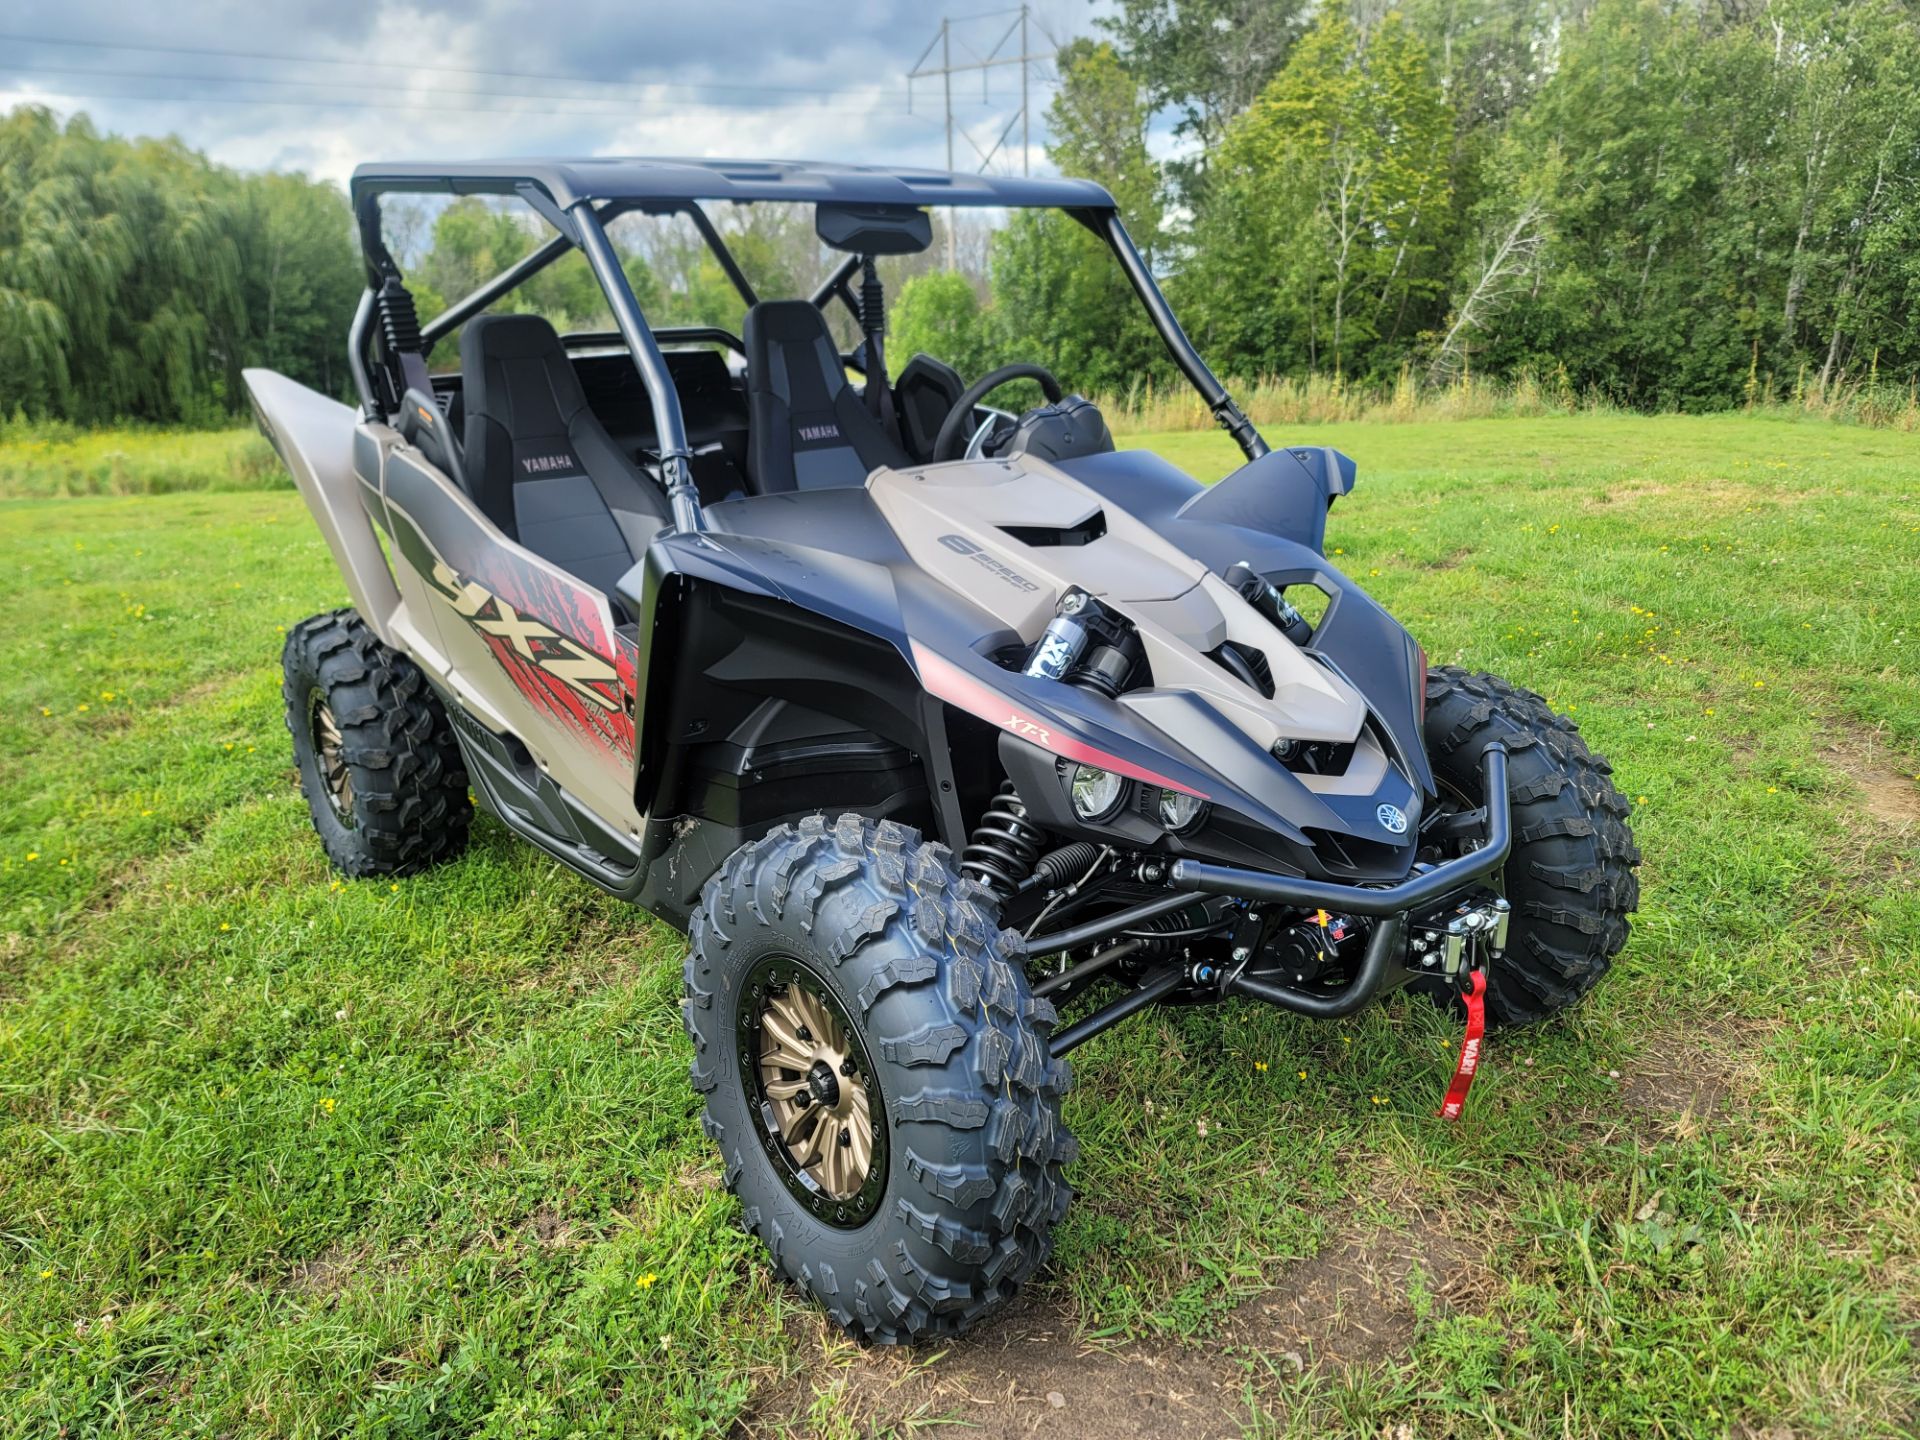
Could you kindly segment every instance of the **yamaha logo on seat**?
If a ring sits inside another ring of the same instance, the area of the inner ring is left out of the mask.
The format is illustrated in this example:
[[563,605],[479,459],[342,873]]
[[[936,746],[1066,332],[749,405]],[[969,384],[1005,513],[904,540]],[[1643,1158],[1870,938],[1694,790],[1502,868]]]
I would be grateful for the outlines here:
[[576,468],[573,457],[568,453],[558,455],[532,456],[522,457],[520,462],[524,470],[530,474],[540,474],[571,470]]
[[801,439],[810,442],[833,441],[841,439],[841,433],[837,425],[829,424],[798,425],[797,433]]

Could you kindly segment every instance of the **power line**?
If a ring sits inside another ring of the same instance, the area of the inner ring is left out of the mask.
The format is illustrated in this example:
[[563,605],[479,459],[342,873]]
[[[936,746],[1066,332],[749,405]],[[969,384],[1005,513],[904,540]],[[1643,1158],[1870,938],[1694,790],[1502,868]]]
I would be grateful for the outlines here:
[[[57,75],[146,82],[270,86],[277,90],[290,88],[387,93],[387,86],[341,80],[284,80],[220,74],[110,70],[91,68],[30,65],[0,68],[22,76]],[[445,87],[406,92],[413,101],[441,96],[498,97],[562,102],[561,107],[548,112],[599,115],[633,115],[635,108],[658,102],[636,97],[632,99],[556,96],[538,92]],[[863,115],[878,113],[910,113],[904,105],[834,107],[804,100],[796,100],[750,105],[743,102],[671,98],[664,103],[674,108],[793,111],[820,114]],[[823,99],[835,98],[835,92],[819,91]],[[495,107],[434,106],[430,108],[491,108]],[[296,103],[319,105],[332,102],[315,100]],[[391,108],[410,108],[403,102],[394,102]],[[875,96],[900,93],[875,91]]]
[[[1030,6],[1024,2],[1019,7],[943,18],[939,30],[908,71],[908,109],[911,114],[914,80],[940,77],[942,84],[948,170],[954,169],[954,136],[960,134],[980,158],[979,173],[985,173],[1018,122],[1022,133],[1021,173],[1030,175],[1031,145],[1030,67],[1033,61],[1047,59],[1029,49]],[[973,71],[980,72],[983,104],[988,100],[989,71],[1011,65],[1020,66],[1020,99],[1018,108],[989,149],[983,150],[963,126],[955,127],[953,75]],[[955,24],[1015,16],[983,57],[962,39],[960,43],[977,57],[968,63],[954,64],[952,53]],[[954,229],[947,227],[948,269],[956,268]],[[1001,55],[1001,51],[1017,33],[1019,54]],[[936,47],[940,50],[940,65],[933,66],[927,63]]]
[[632,89],[638,86],[731,91],[761,94],[769,92],[852,96],[859,93],[898,94],[892,87],[823,87],[701,81],[643,81],[604,79],[548,72],[522,72],[458,66],[325,57],[299,54],[166,45],[138,42],[113,42],[0,32],[0,41],[84,49],[125,51],[291,63],[303,66],[319,65],[350,66],[356,69],[402,70],[414,75],[438,73]]
[[[42,91],[44,98],[63,100],[137,100],[195,105],[209,103],[259,107],[287,107],[310,110],[345,109],[392,113],[442,114],[452,112],[503,116],[541,116],[586,115],[612,118],[621,112],[569,110],[535,105],[502,106],[355,101],[342,99],[277,99],[199,93],[165,94],[131,94],[124,92],[54,89]],[[686,112],[666,108],[649,111],[645,118],[671,118]],[[870,115],[873,111],[837,111],[822,109],[809,112],[819,114]],[[743,107],[721,107],[739,110]]]

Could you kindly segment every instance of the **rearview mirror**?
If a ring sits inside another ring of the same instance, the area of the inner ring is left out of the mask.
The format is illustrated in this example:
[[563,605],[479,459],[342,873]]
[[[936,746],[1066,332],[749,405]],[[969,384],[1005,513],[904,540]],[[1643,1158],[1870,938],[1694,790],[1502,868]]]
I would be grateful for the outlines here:
[[930,216],[922,209],[900,206],[823,203],[816,207],[816,236],[831,249],[872,256],[916,254],[926,250],[931,243]]

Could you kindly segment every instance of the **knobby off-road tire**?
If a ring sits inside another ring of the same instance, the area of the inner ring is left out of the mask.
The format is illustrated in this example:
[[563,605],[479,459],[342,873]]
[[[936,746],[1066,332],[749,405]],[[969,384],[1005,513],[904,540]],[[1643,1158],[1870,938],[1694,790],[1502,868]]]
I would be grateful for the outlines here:
[[[988,892],[954,872],[949,851],[903,826],[845,815],[832,823],[814,816],[739,849],[708,883],[691,920],[682,1014],[695,1051],[691,1080],[707,1101],[703,1124],[723,1155],[725,1182],[741,1202],[743,1226],[763,1240],[778,1268],[856,1336],[885,1344],[955,1335],[1007,1300],[1046,1258],[1071,1194],[1061,1171],[1076,1151],[1059,1115],[1070,1072],[1047,1048],[1055,1010],[1029,992],[1014,932],[1002,932]],[[808,1191],[769,1125],[774,1108],[752,1078],[767,1042],[744,1031],[739,1016],[754,1013],[768,976],[795,975],[845,1020],[863,1052],[850,1081],[864,1085],[877,1132],[867,1188],[846,1207]]]
[[468,777],[444,708],[417,665],[381,642],[354,610],[343,609],[310,618],[292,629],[283,648],[283,693],[296,762],[314,826],[333,865],[355,878],[409,875],[460,853],[467,843],[472,814]]
[[1629,917],[1639,900],[1635,868],[1641,859],[1628,827],[1629,804],[1612,783],[1608,761],[1590,752],[1572,721],[1551,711],[1540,696],[1489,674],[1436,666],[1427,677],[1425,741],[1438,780],[1464,797],[1479,796],[1483,748],[1497,738],[1509,751],[1509,786],[1514,844],[1504,872],[1504,889],[1513,909],[1507,953],[1488,975],[1489,1018],[1505,1026],[1538,1021],[1573,1006],[1598,983],[1628,939]]

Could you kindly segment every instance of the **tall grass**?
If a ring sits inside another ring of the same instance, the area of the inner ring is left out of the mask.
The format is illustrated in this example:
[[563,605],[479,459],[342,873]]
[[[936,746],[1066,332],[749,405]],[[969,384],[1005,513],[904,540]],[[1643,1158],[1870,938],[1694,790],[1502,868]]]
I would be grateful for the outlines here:
[[252,429],[200,430],[123,426],[91,430],[66,424],[0,420],[0,498],[154,494],[193,490],[253,490],[291,487],[291,480],[266,440]]
[[[1301,379],[1276,375],[1229,385],[1243,409],[1256,425],[1294,425],[1342,422],[1413,422],[1622,413],[1622,408],[1598,391],[1577,392],[1563,372],[1544,378],[1526,372],[1508,381],[1466,375],[1443,385],[1428,384],[1404,368],[1392,382],[1357,382],[1316,373]],[[1760,415],[1816,418],[1912,432],[1920,429],[1920,399],[1914,388],[1889,385],[1872,378],[1820,387],[1803,379],[1785,394],[1775,394],[1770,381],[1750,383],[1741,409]],[[1211,429],[1214,422],[1203,401],[1185,384],[1162,388],[1144,383],[1120,394],[1103,394],[1096,398],[1115,431],[1160,432]]]
[[1920,381],[1910,378],[1905,385],[1884,380],[1879,373],[1878,354],[1875,350],[1866,373],[1856,378],[1825,379],[1802,366],[1789,386],[1781,387],[1772,373],[1762,377],[1757,371],[1757,351],[1746,382],[1744,407],[1748,413],[1792,417],[1805,417],[1911,432],[1920,431]]
[[[1466,375],[1444,385],[1428,385],[1404,367],[1392,382],[1354,382],[1341,377],[1313,373],[1304,378],[1269,376],[1229,386],[1249,418],[1257,425],[1290,425],[1361,421],[1407,422],[1520,417],[1529,418],[1615,411],[1616,407],[1599,393],[1578,394],[1563,374],[1546,383],[1528,373],[1508,382]],[[1115,429],[1148,432],[1211,428],[1214,422],[1203,401],[1185,384],[1164,388],[1145,383],[1123,394],[1098,397],[1101,407]]]

